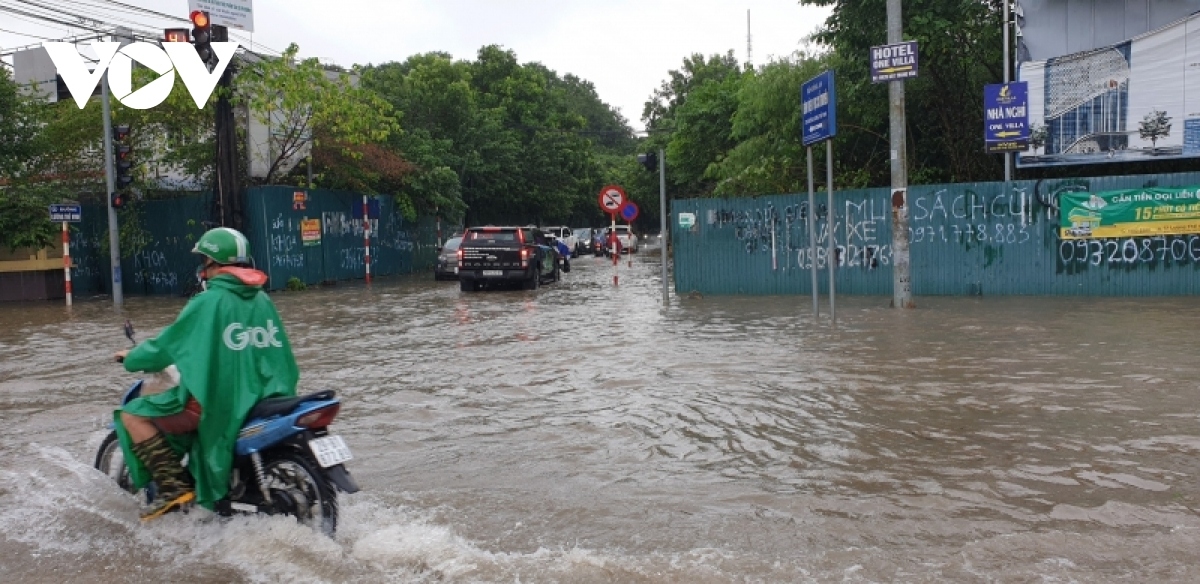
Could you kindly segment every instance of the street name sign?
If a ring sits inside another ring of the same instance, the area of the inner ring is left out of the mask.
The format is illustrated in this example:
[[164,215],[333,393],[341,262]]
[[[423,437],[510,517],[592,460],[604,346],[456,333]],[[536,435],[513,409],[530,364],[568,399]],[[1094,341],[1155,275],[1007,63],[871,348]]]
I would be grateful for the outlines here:
[[50,221],[55,222],[71,222],[73,223],[81,221],[81,205],[61,204],[51,204],[49,208]]

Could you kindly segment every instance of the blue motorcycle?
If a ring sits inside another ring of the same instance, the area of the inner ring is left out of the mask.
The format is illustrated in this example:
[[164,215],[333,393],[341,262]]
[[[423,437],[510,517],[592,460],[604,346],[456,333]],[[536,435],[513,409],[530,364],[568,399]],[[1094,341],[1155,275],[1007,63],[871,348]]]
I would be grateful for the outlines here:
[[[251,410],[238,436],[228,496],[216,504],[216,511],[225,517],[236,513],[251,514],[289,515],[331,537],[336,529],[338,514],[337,491],[351,494],[359,491],[358,485],[344,465],[353,457],[343,438],[329,432],[328,428],[340,409],[340,403],[331,389],[302,396],[263,399]],[[114,479],[122,489],[137,495],[115,429],[100,444],[94,467]],[[125,393],[122,405],[141,395],[146,384],[145,379],[136,381]],[[149,483],[142,493],[148,502],[154,498],[154,483]],[[126,322],[126,336],[133,340],[132,326]]]

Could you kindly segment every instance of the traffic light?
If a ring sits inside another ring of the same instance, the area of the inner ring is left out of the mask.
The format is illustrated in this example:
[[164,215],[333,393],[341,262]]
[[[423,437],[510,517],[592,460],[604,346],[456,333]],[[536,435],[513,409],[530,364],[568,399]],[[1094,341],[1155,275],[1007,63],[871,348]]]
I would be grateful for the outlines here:
[[116,189],[119,191],[126,188],[133,182],[132,171],[132,149],[128,142],[128,138],[130,131],[130,126],[126,124],[113,126],[113,145]]
[[190,19],[193,25],[191,32],[191,36],[200,60],[207,65],[213,60],[214,54],[211,47],[212,37],[212,27],[208,12],[206,11],[195,10],[190,13]]
[[124,206],[126,198],[126,194],[119,192],[110,193],[110,204],[113,209],[118,210]]
[[657,172],[658,168],[658,161],[657,154],[651,151],[650,153],[638,154],[637,159],[639,163],[645,167],[647,171],[653,172]]

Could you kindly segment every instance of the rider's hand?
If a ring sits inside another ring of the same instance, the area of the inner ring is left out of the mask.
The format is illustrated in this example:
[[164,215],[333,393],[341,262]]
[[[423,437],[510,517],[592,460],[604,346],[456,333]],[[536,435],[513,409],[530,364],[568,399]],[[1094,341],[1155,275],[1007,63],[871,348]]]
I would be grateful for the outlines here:
[[123,363],[123,362],[129,351],[127,350],[121,350],[114,354],[114,358],[117,363]]

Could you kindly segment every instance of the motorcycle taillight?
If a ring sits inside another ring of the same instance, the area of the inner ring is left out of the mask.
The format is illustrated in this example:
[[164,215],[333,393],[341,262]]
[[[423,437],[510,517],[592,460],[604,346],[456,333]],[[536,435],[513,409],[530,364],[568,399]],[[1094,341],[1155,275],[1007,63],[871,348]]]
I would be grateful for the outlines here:
[[333,421],[340,409],[340,403],[336,403],[308,413],[298,418],[296,425],[302,427],[313,429],[325,428]]

